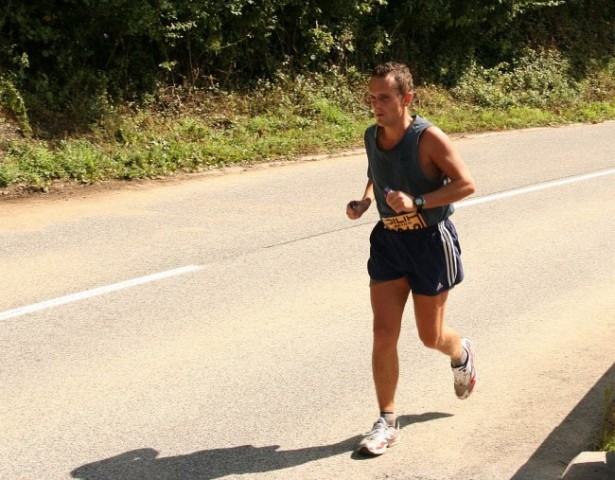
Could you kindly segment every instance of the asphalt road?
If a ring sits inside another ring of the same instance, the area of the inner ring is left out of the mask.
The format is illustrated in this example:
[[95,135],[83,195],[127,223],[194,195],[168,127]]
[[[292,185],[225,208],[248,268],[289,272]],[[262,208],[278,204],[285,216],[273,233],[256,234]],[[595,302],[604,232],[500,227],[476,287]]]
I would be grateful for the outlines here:
[[227,478],[258,479],[557,479],[573,456],[593,445],[602,413],[605,389],[615,385],[615,122],[469,136],[454,139],[479,184],[476,196],[459,204],[453,218],[461,237],[466,279],[450,296],[447,322],[476,341],[480,382],[475,394],[464,402],[455,399],[448,359],[420,345],[409,308],[400,344],[401,375],[397,402],[402,421],[402,442],[377,459],[362,459],[351,452],[361,433],[368,431],[378,415],[370,372],[371,321],[365,265],[375,212],[354,223],[344,216],[346,202],[362,195],[367,163],[361,153],[280,166],[268,166],[172,181],[148,182],[92,193],[88,189],[59,197],[0,202],[0,479],[187,480]]

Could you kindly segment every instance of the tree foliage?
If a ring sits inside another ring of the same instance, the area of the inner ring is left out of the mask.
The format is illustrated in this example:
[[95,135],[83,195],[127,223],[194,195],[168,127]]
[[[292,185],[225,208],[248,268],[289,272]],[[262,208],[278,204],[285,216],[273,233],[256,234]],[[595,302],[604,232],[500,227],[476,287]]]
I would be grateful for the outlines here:
[[280,73],[324,72],[333,68],[367,72],[376,62],[393,59],[410,63],[419,81],[454,86],[463,73],[478,65],[488,70],[504,63],[512,65],[527,47],[556,49],[566,56],[576,75],[582,76],[588,64],[613,57],[615,41],[615,2],[609,0],[340,0],[124,0],[7,0],[0,9],[0,80],[17,88],[32,115],[40,118],[58,111],[85,122],[108,107],[108,102],[141,98],[162,86],[246,88]]

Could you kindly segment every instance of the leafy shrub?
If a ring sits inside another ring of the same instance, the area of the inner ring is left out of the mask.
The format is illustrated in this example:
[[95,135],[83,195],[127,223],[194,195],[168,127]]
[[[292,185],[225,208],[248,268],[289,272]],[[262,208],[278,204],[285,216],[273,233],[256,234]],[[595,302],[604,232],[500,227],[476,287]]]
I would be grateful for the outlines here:
[[113,168],[107,156],[105,156],[100,148],[93,144],[84,140],[77,140],[75,141],[64,141],[60,142],[59,148],[54,152],[55,162],[62,178],[87,183],[94,182],[105,178],[112,174]]
[[580,82],[580,88],[584,101],[591,102],[611,101],[615,100],[615,58],[612,58],[605,62],[594,62],[589,71],[587,77]]
[[502,109],[518,106],[526,106],[540,108],[559,106],[563,107],[572,105],[578,97],[578,87],[571,78],[569,74],[569,65],[559,52],[552,50],[526,50],[525,54],[512,65],[504,62],[490,68],[482,67],[474,62],[462,77],[452,92],[460,100],[483,107]]
[[17,174],[17,170],[13,164],[9,163],[0,162],[0,188],[5,188],[10,185],[14,184],[16,182]]
[[23,98],[13,82],[0,75],[0,107],[17,121],[22,132],[27,136],[31,135],[32,131]]
[[46,147],[45,142],[36,142],[32,143],[22,142],[17,143],[13,142],[10,147],[8,154],[18,170],[18,174],[13,178],[17,182],[22,182],[36,186],[43,186],[51,180],[61,178],[62,174],[62,170],[56,162],[52,151]]

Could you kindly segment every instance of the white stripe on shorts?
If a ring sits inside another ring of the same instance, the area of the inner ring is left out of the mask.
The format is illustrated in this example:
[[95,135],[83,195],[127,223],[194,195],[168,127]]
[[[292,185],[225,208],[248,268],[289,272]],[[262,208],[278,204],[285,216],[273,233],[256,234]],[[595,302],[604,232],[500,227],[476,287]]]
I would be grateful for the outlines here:
[[444,220],[437,225],[441,234],[443,249],[447,267],[447,271],[448,287],[451,287],[454,283],[457,276],[458,267],[457,260],[454,249],[454,241],[450,231],[447,229]]

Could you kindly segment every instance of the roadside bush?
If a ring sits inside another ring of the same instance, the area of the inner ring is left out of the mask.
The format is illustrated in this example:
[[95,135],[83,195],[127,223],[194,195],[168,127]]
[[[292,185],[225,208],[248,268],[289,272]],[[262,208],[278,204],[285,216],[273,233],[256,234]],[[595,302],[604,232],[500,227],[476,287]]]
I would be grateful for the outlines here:
[[10,163],[6,163],[0,162],[0,188],[5,188],[10,185],[16,183],[16,179],[18,174],[18,172],[15,165]]
[[113,175],[113,167],[107,156],[103,154],[100,148],[90,142],[83,140],[75,141],[61,141],[54,155],[60,178],[86,183],[92,183],[103,179]]
[[511,95],[519,98],[518,105],[541,108],[552,107],[563,107],[573,105],[578,95],[578,87],[572,79],[570,63],[557,50],[549,49],[534,50],[528,49],[516,64],[511,77]]
[[590,68],[588,75],[580,83],[580,89],[582,93],[582,100],[589,102],[613,101],[615,98],[615,58],[611,58],[608,62],[594,62]]
[[[374,121],[366,99],[367,78],[356,72],[348,74],[333,69],[326,73],[292,75],[281,70],[274,79],[257,81],[252,89],[226,90],[215,84],[205,88],[162,88],[143,103],[128,103],[110,107],[89,134],[47,141],[9,137],[0,142],[0,188],[12,187],[16,190],[45,191],[56,182],[94,183],[106,179],[138,179],[200,171],[229,165],[245,165],[265,161],[291,160],[304,155],[321,154],[361,146],[364,129]],[[576,84],[564,78],[566,62],[555,53],[538,51],[525,56],[512,65],[504,64],[488,69],[475,65],[467,71],[460,84],[453,92],[438,85],[417,86],[413,109],[428,118],[449,133],[472,132],[583,121],[599,121],[615,118],[615,82],[611,77],[615,69],[615,61],[606,64],[596,63],[594,75]]]
[[456,87],[451,90],[456,98],[467,103],[489,108],[504,109],[516,106],[524,106],[537,108],[556,107],[564,107],[573,105],[578,97],[579,91],[578,87],[570,77],[570,70],[568,62],[560,53],[554,50],[526,50],[525,54],[512,64],[504,62],[490,68],[482,67],[474,62],[461,78]]
[[615,385],[606,389],[604,393],[604,410],[602,423],[597,444],[597,449],[601,451],[615,452]]
[[25,104],[22,96],[12,81],[0,75],[0,108],[4,111],[18,123],[22,133],[26,136],[30,136],[32,132]]
[[48,148],[44,142],[39,142],[29,143],[23,141],[19,142],[12,142],[9,149],[8,154],[19,173],[12,178],[17,183],[23,183],[37,187],[43,186],[53,180],[61,178],[62,174],[62,170],[56,162],[53,152]]

